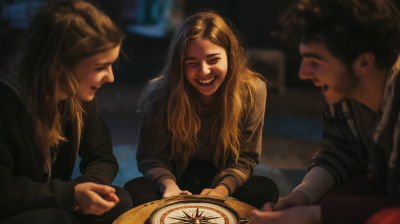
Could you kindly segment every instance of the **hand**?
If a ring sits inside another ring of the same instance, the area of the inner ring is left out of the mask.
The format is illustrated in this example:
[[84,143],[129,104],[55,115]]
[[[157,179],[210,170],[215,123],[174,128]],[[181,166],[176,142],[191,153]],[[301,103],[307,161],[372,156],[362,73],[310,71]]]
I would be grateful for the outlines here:
[[255,224],[292,224],[290,223],[297,224],[317,224],[321,223],[321,210],[320,206],[302,206],[300,207],[294,207],[286,210],[280,211],[263,211],[253,210],[252,212],[253,216],[253,220]]
[[83,214],[89,214],[100,215],[108,211],[114,207],[119,202],[119,198],[115,194],[115,188],[105,185],[87,182],[88,183],[83,183],[75,185],[75,202],[77,207],[85,213]]
[[200,195],[205,195],[214,196],[225,197],[229,195],[229,192],[227,188],[221,185],[220,185],[213,189],[207,188],[202,191]]
[[290,194],[286,196],[279,200],[276,204],[272,203],[266,203],[262,209],[260,210],[263,211],[278,211],[298,206],[305,206],[309,205],[309,200],[306,194],[302,192],[298,191]]
[[172,179],[166,179],[162,181],[160,187],[160,191],[163,192],[163,199],[166,198],[174,196],[188,195],[192,195],[192,193],[188,191],[181,191],[180,189]]

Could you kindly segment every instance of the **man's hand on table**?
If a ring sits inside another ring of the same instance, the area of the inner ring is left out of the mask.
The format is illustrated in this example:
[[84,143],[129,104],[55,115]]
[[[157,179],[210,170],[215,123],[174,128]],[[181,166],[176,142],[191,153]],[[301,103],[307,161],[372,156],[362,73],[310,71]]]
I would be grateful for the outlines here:
[[263,208],[264,211],[253,210],[252,212],[253,216],[253,220],[255,224],[293,224],[317,224],[321,223],[321,216],[320,214],[321,210],[320,206],[305,206],[293,207],[286,210],[272,211],[271,207],[268,205]]
[[266,203],[262,209],[260,210],[263,211],[266,207],[270,208],[271,206],[272,211],[277,211],[290,208],[292,207],[301,206],[305,206],[309,205],[309,200],[306,194],[302,192],[298,191],[299,192],[294,192],[286,196],[279,200],[276,204],[270,203]]

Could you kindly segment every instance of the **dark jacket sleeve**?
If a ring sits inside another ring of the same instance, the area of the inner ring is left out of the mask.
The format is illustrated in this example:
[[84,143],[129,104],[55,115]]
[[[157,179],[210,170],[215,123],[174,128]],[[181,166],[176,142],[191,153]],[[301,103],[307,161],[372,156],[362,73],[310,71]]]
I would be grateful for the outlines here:
[[332,224],[336,223],[347,224],[353,224],[364,223],[374,214],[385,208],[400,206],[400,198],[398,197],[383,196],[379,195],[358,197],[339,196],[335,195],[328,198],[325,198],[325,202],[321,209],[322,224]]
[[[361,159],[366,152],[365,148],[352,131],[347,121],[350,114],[346,116],[343,111],[342,104],[340,104],[333,106],[328,105],[324,99],[323,104],[323,136],[320,144],[320,148],[314,156],[308,169],[309,170],[316,166],[320,166],[328,170],[334,179],[336,185],[337,185],[344,181],[357,167]],[[347,105],[350,106],[349,103],[343,102]]]
[[84,105],[86,121],[85,122],[79,149],[79,155],[82,159],[80,165],[80,170],[82,175],[75,179],[75,182],[79,183],[88,182],[94,182],[94,183],[110,185],[113,181],[118,172],[119,168],[116,158],[113,154],[113,150],[110,130],[100,115],[96,98],[90,102],[85,102]]
[[63,182],[59,180],[52,180],[46,183],[42,183],[43,177],[43,170],[39,170],[38,165],[35,160],[34,147],[35,143],[33,138],[31,126],[28,117],[22,104],[14,93],[13,97],[1,95],[0,98],[0,192],[0,219],[4,218],[23,211],[42,208],[61,208],[72,212],[75,208],[74,187],[75,183],[71,181]]

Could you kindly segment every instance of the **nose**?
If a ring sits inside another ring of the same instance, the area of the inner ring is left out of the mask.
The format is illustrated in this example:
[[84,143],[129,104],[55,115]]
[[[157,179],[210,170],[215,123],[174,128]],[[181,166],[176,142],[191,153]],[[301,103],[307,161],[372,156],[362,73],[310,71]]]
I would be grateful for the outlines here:
[[312,79],[314,79],[314,73],[312,68],[303,61],[302,60],[300,67],[299,74],[299,78],[303,80]]
[[104,79],[104,81],[109,83],[113,83],[115,78],[114,79],[113,69],[112,71],[112,66],[110,66],[108,70],[103,79]]
[[202,76],[208,76],[206,75],[210,74],[210,69],[208,64],[206,63],[201,63],[200,67],[199,68],[198,74]]

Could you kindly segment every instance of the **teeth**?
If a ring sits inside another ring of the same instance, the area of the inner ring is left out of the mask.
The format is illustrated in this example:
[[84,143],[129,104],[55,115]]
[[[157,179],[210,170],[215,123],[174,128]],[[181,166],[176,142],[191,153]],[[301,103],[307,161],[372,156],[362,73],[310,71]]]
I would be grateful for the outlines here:
[[212,77],[212,78],[204,80],[202,80],[198,79],[199,82],[203,84],[207,84],[213,81],[216,77]]

